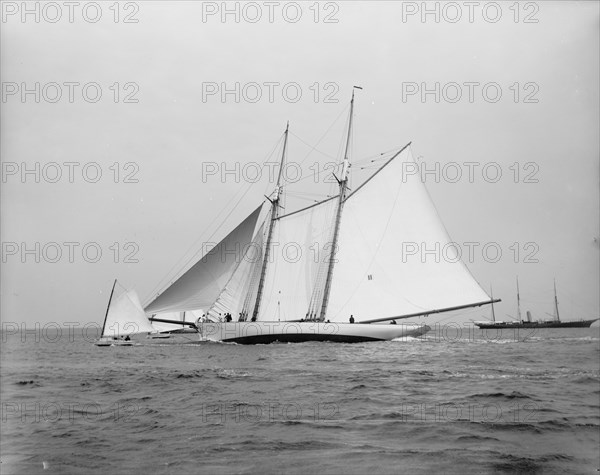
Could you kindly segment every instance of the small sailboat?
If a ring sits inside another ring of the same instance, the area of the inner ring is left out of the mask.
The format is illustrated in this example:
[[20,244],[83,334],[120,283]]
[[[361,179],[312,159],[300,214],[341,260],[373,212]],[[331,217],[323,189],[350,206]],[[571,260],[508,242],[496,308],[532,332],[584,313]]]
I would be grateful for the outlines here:
[[[493,301],[475,280],[458,255],[434,262],[406,258],[402,243],[417,243],[430,247],[451,245],[450,239],[420,178],[403,173],[407,165],[415,166],[410,143],[396,151],[367,179],[352,190],[349,186],[350,164],[349,153],[353,121],[354,94],[353,90],[343,156],[336,179],[339,185],[337,194],[302,209],[287,211],[282,206],[286,185],[282,175],[287,154],[289,123],[285,130],[277,183],[271,195],[213,248],[175,280],[162,292],[154,296],[144,308],[151,322],[173,323],[195,328],[203,340],[243,343],[322,341],[357,342],[420,336],[431,329],[424,323],[399,323],[395,321],[486,305]],[[175,312],[203,312],[195,324],[165,317]],[[291,257],[285,248],[296,250]],[[321,250],[317,260],[313,249]]]
[[554,313],[551,320],[532,320],[531,311],[526,311],[527,321],[522,318],[521,310],[519,286],[517,277],[517,310],[518,320],[505,322],[506,321],[496,321],[492,309],[493,322],[485,321],[473,322],[481,329],[499,329],[522,328],[589,328],[599,318],[584,320],[585,319],[566,321],[560,321],[556,284],[554,280]]
[[134,344],[130,337],[135,334],[148,333],[156,333],[156,331],[152,326],[145,314],[136,292],[133,290],[126,290],[115,296],[115,288],[117,284],[117,279],[113,284],[101,333],[100,339],[95,342],[95,346],[131,346]]

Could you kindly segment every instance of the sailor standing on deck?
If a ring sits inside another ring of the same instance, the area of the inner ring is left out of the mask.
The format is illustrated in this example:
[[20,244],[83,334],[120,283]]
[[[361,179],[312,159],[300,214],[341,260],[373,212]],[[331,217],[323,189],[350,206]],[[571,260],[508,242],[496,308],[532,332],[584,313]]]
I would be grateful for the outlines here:
[[354,318],[352,314],[349,319],[350,324],[351,323],[354,323],[355,319],[354,321]]

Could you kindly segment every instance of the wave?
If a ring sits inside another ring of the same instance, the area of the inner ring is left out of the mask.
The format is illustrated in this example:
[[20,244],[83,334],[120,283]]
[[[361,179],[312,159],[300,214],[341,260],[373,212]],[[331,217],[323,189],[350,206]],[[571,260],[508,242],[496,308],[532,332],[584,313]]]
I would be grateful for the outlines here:
[[514,399],[525,399],[538,400],[518,391],[513,391],[510,393],[497,392],[495,393],[479,393],[468,396],[467,395],[467,399],[484,398],[493,398]]

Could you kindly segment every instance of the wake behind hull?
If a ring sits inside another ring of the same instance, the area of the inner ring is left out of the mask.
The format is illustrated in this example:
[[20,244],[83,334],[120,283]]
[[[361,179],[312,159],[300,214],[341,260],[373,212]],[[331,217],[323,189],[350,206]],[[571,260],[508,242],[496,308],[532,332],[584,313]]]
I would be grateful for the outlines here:
[[371,341],[383,341],[406,337],[417,337],[426,333],[431,329],[427,325],[413,324],[399,324],[395,325],[387,324],[353,324],[310,322],[259,322],[200,323],[198,329],[202,339],[212,341],[228,342],[242,344],[265,344],[277,342],[288,343],[294,343],[312,341],[324,341],[353,343]]
[[134,342],[130,340],[126,340],[120,339],[116,340],[112,338],[107,338],[103,337],[96,341],[94,345],[102,347],[121,346],[133,346]]
[[475,325],[482,329],[501,329],[524,328],[589,328],[597,319],[593,319],[591,320],[568,321],[554,322],[519,322],[511,323],[513,322],[501,323],[487,323],[475,322]]

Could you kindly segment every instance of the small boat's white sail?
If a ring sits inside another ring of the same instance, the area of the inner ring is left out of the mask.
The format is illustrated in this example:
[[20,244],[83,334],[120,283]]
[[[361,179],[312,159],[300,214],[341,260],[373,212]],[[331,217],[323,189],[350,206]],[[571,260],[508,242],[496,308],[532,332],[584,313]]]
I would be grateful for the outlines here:
[[142,333],[155,332],[155,330],[146,316],[143,309],[138,296],[135,290],[129,290],[114,298],[111,302],[103,332],[102,337],[118,337]]
[[210,307],[215,301],[230,277],[232,272],[240,260],[243,250],[251,243],[262,206],[261,205],[219,243],[190,268],[163,292],[146,306],[145,311],[150,314],[174,311],[195,310]]
[[124,291],[119,296],[114,296],[114,286],[113,293],[110,300],[105,319],[100,339],[96,344],[99,346],[108,346],[119,343],[125,343],[122,338],[135,334],[156,332],[145,314],[137,294],[134,290]]

